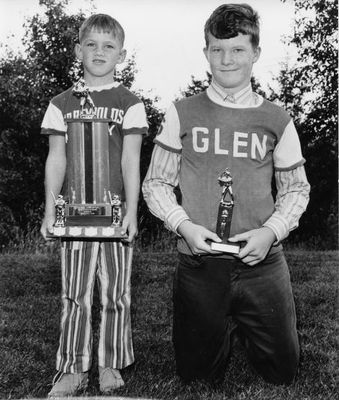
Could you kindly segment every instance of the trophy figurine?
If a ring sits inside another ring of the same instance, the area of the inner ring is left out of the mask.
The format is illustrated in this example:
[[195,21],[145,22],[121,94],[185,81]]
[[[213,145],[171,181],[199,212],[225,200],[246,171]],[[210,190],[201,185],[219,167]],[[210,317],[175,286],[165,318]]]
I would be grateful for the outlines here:
[[216,234],[223,240],[220,243],[216,242],[211,242],[211,249],[227,253],[238,254],[240,249],[240,245],[236,243],[229,242],[228,239],[230,235],[231,222],[232,218],[234,203],[234,198],[232,188],[232,177],[228,168],[218,177],[219,184],[222,188],[222,194],[219,206],[216,229]]
[[122,209],[121,204],[122,206],[121,198],[119,195],[115,194],[114,193],[112,197],[110,192],[108,192],[109,194],[111,204],[112,208],[112,223],[111,225],[115,227],[117,226],[121,226],[122,224]]
[[[96,114],[95,113],[95,106],[93,101],[89,93],[89,90],[85,83],[84,79],[79,79],[79,80],[75,85],[73,89],[73,93],[75,96],[80,98],[80,105],[81,107],[80,118],[85,119],[91,119],[95,118]],[[88,108],[86,108],[86,105],[88,105]]]
[[66,203],[62,195],[58,195],[58,197],[55,201],[56,219],[54,225],[56,227],[64,227],[65,225],[66,218],[65,217],[65,207]]

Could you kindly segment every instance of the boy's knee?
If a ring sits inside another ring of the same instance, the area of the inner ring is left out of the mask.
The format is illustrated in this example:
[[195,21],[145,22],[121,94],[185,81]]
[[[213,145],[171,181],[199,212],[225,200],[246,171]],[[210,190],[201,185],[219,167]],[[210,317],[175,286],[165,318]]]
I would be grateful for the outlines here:
[[299,362],[299,349],[298,349],[287,357],[286,356],[286,360],[283,360],[281,371],[279,371],[277,384],[287,384],[287,385],[291,384],[294,380],[298,370]]
[[262,377],[268,382],[278,385],[288,385],[292,384],[294,380],[298,370],[299,360],[299,350],[296,350],[295,352],[283,355],[274,359],[272,363],[266,364],[266,367],[263,365],[259,372]]
[[203,381],[214,385],[220,383],[224,378],[227,365],[227,360],[226,356],[221,358],[212,360],[203,358],[198,360],[187,360],[187,359],[183,362],[178,357],[176,360],[176,370],[177,374],[186,385],[196,380]]

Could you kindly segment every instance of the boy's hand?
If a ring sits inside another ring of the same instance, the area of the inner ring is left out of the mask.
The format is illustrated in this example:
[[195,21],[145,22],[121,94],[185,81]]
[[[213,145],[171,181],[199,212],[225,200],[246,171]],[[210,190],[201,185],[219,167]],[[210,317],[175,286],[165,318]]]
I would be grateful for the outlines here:
[[195,224],[188,220],[184,220],[178,227],[178,232],[186,241],[191,250],[194,255],[199,255],[208,253],[213,254],[218,254],[221,252],[211,250],[210,245],[206,241],[222,242],[216,233],[210,231],[204,227],[200,225]]
[[53,231],[53,227],[55,220],[55,216],[53,215],[48,215],[50,216],[45,216],[42,222],[41,229],[40,227],[40,232],[44,239],[47,241],[53,240],[52,238],[48,238],[47,235],[48,232],[52,233]]
[[138,233],[137,224],[137,219],[136,215],[132,215],[127,213],[126,214],[123,220],[122,227],[124,231],[124,232],[128,234],[128,238],[124,239],[124,241],[126,241],[130,243],[134,240]]
[[240,250],[239,257],[243,262],[251,266],[255,265],[262,261],[266,256],[272,245],[276,239],[274,232],[268,227],[261,227],[261,228],[238,234],[229,239],[229,241],[234,242],[240,242],[244,241],[248,243]]

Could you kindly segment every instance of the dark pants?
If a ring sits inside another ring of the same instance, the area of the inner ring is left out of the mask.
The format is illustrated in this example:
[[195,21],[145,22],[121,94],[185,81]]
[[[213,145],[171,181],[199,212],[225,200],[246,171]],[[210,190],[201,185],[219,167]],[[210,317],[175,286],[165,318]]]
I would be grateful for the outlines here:
[[249,360],[258,373],[267,381],[278,384],[289,384],[295,376],[299,360],[299,347],[296,326],[295,309],[288,268],[282,251],[267,257],[264,261],[253,268],[236,259],[232,260],[206,256],[201,257],[179,254],[179,261],[174,280],[174,310],[173,339],[178,373],[186,382],[195,379],[218,380],[224,376],[230,350],[231,334],[235,329],[245,347]]

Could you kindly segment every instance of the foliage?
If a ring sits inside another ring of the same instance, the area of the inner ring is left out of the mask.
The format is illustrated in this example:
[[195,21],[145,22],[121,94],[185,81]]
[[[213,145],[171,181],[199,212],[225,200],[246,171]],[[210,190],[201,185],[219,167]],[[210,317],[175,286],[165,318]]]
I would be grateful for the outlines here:
[[36,15],[26,22],[26,34],[23,40],[25,55],[14,55],[8,52],[7,57],[3,57],[0,61],[0,69],[2,77],[0,84],[0,111],[1,131],[0,154],[0,212],[9,216],[1,224],[1,231],[7,231],[7,235],[1,235],[0,244],[5,244],[9,239],[15,239],[15,232],[21,229],[30,230],[37,226],[41,217],[44,194],[44,164],[47,153],[47,140],[40,135],[40,127],[44,112],[50,99],[59,92],[70,86],[77,72],[73,51],[77,35],[75,28],[82,22],[83,18],[82,12],[74,16],[67,16],[63,9],[66,1],[53,1],[41,0],[40,4],[46,6],[45,18]]
[[[172,312],[171,289],[175,255],[171,253],[136,253],[132,275],[132,309],[133,335],[136,363],[122,372],[127,385],[115,393],[117,397],[192,400],[238,400],[242,399],[273,400],[323,400],[336,398],[337,350],[335,334],[336,314],[336,267],[338,260],[336,252],[287,252],[296,304],[298,322],[297,326],[301,345],[301,356],[300,371],[295,382],[290,387],[269,385],[258,377],[249,366],[241,346],[235,345],[224,381],[218,386],[213,387],[201,382],[185,385],[176,377],[173,350],[171,339],[171,318]],[[16,253],[0,255],[0,338],[0,399],[46,397],[55,373],[55,353],[58,345],[61,283],[58,253],[37,254],[33,255]],[[99,297],[95,290],[93,311],[94,357],[87,396],[99,396],[96,347],[98,343]]]
[[[142,144],[140,168],[141,182],[143,181],[149,166],[154,145],[153,141],[158,131],[163,115],[164,114],[154,107],[153,103],[154,102],[140,94],[139,96],[143,101],[145,106],[148,119],[149,129],[148,134],[144,139]],[[138,214],[139,218],[139,222],[140,238],[142,246],[161,240],[162,235],[166,234],[163,227],[163,222],[151,214],[143,198],[142,193],[140,193]]]
[[301,225],[298,231],[303,240],[321,238],[318,243],[330,247],[337,247],[337,222],[338,218],[337,199],[337,130],[338,122],[337,115],[338,105],[337,92],[338,84],[337,61],[337,13],[337,2],[333,0],[324,1],[318,0],[295,0],[295,24],[294,35],[289,41],[298,48],[298,57],[295,65],[291,68],[287,65],[283,65],[278,80],[282,91],[277,95],[273,95],[271,99],[280,101],[291,114],[294,119],[301,141],[303,153],[306,160],[306,171],[312,188],[310,201],[307,213],[301,221]]
[[208,72],[206,72],[206,78],[202,80],[197,79],[193,76],[191,76],[191,83],[188,84],[187,88],[181,91],[181,93],[182,97],[189,97],[200,93],[207,89],[207,88],[211,82],[212,79],[212,75]]

